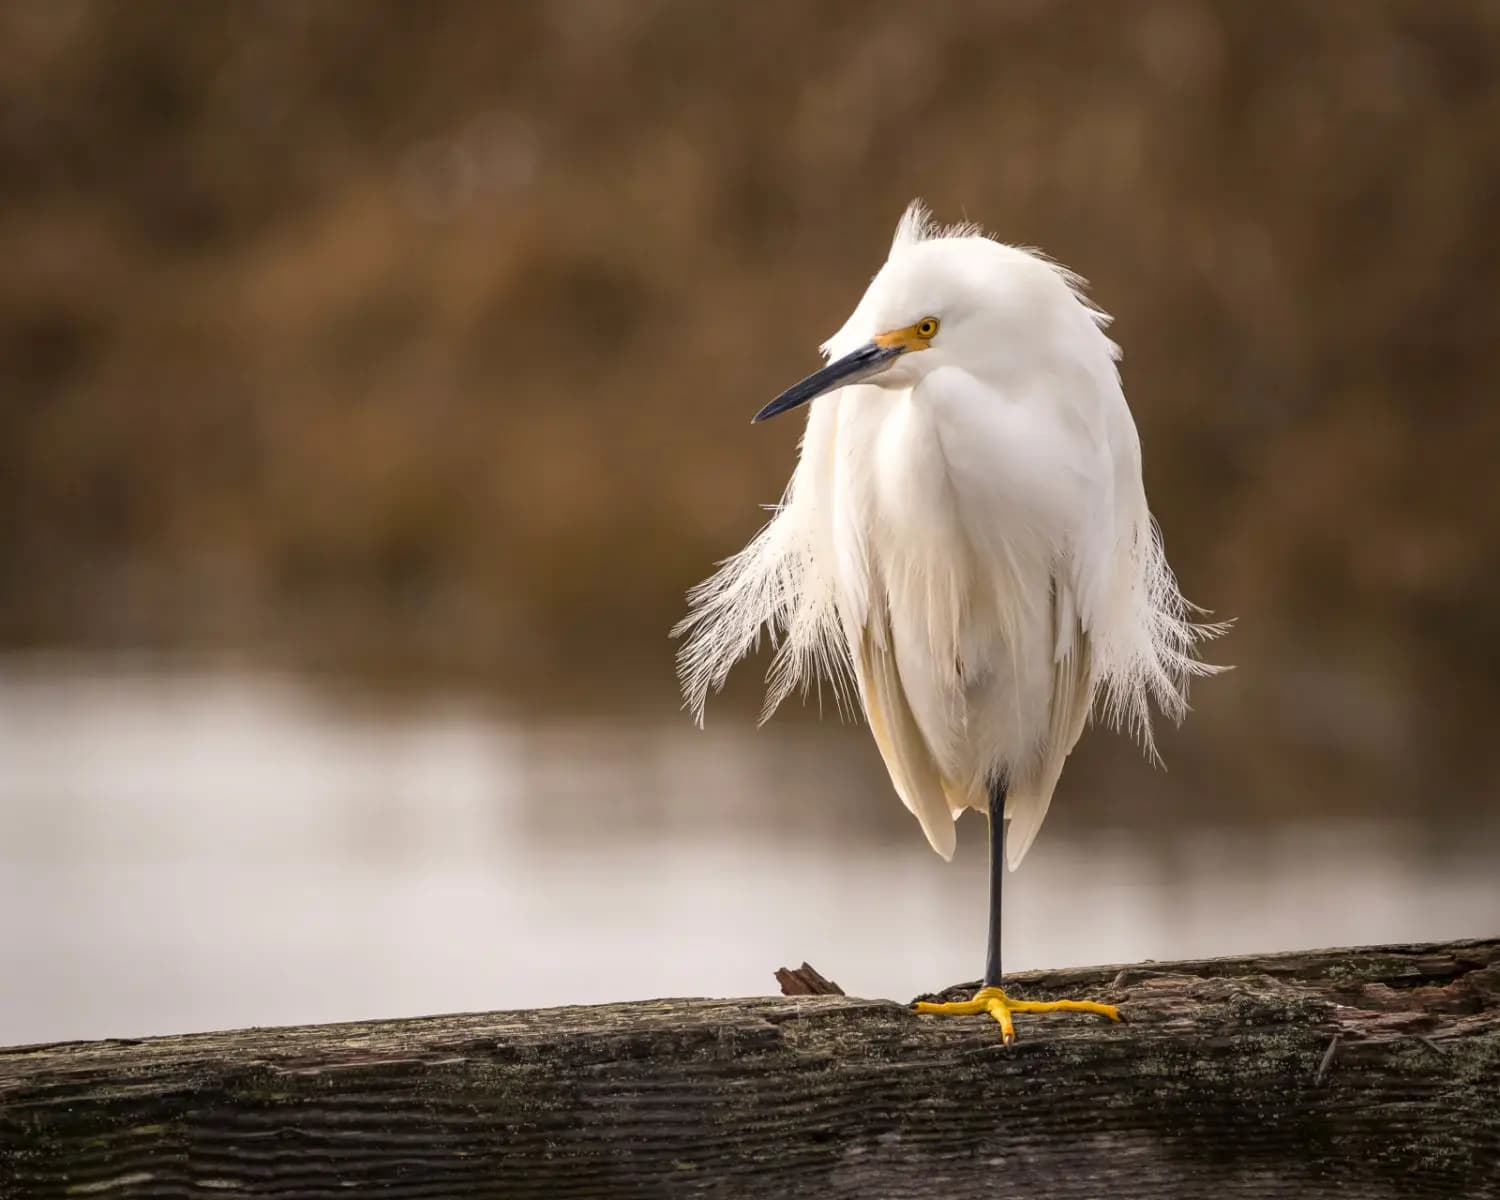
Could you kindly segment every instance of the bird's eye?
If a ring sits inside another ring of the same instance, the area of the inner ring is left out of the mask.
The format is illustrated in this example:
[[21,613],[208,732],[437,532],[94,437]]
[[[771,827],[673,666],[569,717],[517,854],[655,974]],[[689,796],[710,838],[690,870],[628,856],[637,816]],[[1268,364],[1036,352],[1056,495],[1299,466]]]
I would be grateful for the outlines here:
[[916,335],[924,339],[931,339],[938,331],[940,323],[936,317],[928,317],[919,322],[915,328]]

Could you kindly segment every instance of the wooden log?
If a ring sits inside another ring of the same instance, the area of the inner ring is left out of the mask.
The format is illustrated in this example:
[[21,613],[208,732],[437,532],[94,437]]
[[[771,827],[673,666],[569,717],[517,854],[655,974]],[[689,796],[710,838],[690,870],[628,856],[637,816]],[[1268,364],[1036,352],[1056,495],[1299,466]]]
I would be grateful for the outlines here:
[[1021,1041],[1007,1052],[989,1018],[916,1017],[905,1004],[835,996],[654,1002],[14,1048],[0,1052],[0,1197],[110,1196],[671,1197],[1048,1198],[1427,1197],[1472,1200],[1500,1195],[1500,939],[1489,940],[1017,974],[1011,990],[1025,997],[1091,996],[1122,1004],[1128,1025],[1072,1016],[1018,1018]]

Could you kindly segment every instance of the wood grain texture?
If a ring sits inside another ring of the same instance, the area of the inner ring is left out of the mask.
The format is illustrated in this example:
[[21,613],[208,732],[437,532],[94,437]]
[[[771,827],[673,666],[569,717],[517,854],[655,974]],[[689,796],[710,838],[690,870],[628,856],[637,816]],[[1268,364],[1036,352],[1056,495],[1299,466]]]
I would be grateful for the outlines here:
[[1124,1005],[1127,1026],[1071,1015],[1018,1020],[1022,1041],[1007,1053],[988,1018],[917,1017],[899,1003],[831,996],[729,1000],[681,1000],[16,1048],[0,1052],[0,1197],[681,1197],[1042,1198],[1436,1197],[1452,1200],[1500,1196],[1500,939],[1034,973],[1013,977],[1011,991],[1030,998],[1086,995]]

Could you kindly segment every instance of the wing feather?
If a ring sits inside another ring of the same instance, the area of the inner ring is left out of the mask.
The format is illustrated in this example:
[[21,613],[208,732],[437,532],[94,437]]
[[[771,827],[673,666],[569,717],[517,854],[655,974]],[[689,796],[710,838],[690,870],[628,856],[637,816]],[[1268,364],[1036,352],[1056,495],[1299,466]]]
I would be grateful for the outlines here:
[[880,620],[879,627],[868,623],[861,632],[854,661],[855,675],[869,724],[896,791],[903,803],[916,817],[932,848],[946,860],[951,860],[956,846],[956,831],[945,782],[918,727],[900,679],[884,605],[872,606],[870,621]]

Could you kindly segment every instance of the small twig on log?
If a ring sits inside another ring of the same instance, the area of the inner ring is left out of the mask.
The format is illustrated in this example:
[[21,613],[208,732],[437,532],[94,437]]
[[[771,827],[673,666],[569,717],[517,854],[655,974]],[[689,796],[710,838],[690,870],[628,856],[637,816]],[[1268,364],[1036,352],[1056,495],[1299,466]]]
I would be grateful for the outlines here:
[[1420,1034],[1413,1034],[1413,1038],[1440,1056],[1446,1056],[1448,1052],[1445,1048],[1426,1035]]
[[784,996],[819,995],[845,995],[844,991],[837,983],[827,979],[805,961],[800,968],[794,969],[783,967],[776,970],[775,975]]
[[1315,1076],[1314,1087],[1320,1086],[1333,1061],[1340,1042],[1341,1035],[1335,1034],[1332,1038],[1326,1050],[1323,1055]]

